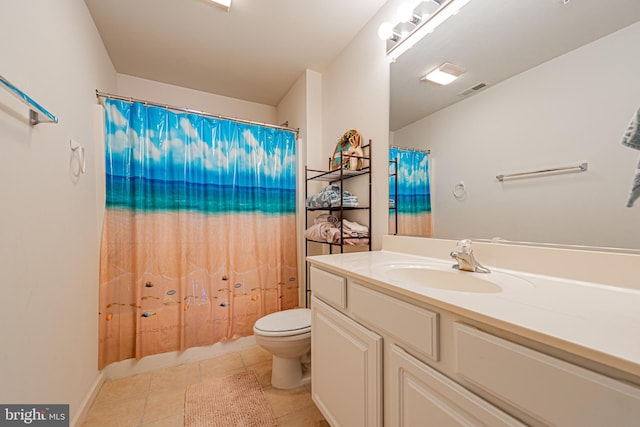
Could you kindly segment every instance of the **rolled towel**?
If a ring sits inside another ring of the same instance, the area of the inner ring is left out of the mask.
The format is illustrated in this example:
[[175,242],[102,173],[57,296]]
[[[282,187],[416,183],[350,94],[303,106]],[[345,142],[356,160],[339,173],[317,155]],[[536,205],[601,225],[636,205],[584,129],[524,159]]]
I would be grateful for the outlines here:
[[314,224],[319,224],[325,222],[331,223],[335,226],[336,226],[340,223],[339,219],[335,216],[330,214],[321,214],[314,219]]
[[331,232],[335,227],[329,222],[320,222],[322,223],[315,224],[306,229],[304,233],[305,238],[316,241],[329,241],[328,238]]

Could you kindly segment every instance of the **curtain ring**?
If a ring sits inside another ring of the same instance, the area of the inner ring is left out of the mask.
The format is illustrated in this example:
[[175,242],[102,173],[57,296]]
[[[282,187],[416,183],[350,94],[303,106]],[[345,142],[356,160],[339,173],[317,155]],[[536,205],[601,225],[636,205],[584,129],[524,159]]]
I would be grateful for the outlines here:
[[455,185],[453,190],[452,192],[455,199],[460,200],[464,199],[466,197],[467,191],[466,193],[466,188],[464,182],[461,181],[461,182]]

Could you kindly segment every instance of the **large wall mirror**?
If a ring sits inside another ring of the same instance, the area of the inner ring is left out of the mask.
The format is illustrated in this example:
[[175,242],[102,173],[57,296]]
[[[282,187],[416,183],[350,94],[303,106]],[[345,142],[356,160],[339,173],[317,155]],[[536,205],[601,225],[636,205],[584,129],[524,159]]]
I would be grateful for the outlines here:
[[[430,203],[430,236],[440,238],[502,239],[512,241],[633,249],[640,249],[640,199],[631,207],[627,207],[640,152],[622,144],[623,137],[640,104],[640,0],[471,0],[459,13],[446,21],[397,59],[391,66],[390,142],[392,146],[429,151]],[[423,75],[447,61],[467,70],[457,80],[445,87],[421,81]],[[497,176],[567,167],[566,173],[549,173],[499,180]],[[586,172],[577,167],[586,164]]]

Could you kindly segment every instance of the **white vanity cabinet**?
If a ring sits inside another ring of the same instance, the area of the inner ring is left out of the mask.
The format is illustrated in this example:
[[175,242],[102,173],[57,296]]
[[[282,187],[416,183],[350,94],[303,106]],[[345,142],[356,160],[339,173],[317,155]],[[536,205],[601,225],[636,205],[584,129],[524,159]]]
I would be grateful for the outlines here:
[[311,269],[312,313],[312,398],[332,426],[358,427],[381,426],[393,427],[506,426],[640,426],[640,389],[637,378],[625,376],[605,365],[584,367],[584,361],[570,353],[558,351],[547,344],[522,340],[508,330],[502,330],[455,312],[455,307],[443,307],[411,297],[376,279],[353,278],[343,269],[321,269],[314,265]]
[[[335,427],[401,426],[405,427],[428,426],[440,427],[459,426],[522,426],[518,422],[447,378],[410,354],[404,348],[433,361],[438,360],[438,313],[398,300],[356,283],[347,283],[346,278],[312,267],[311,271],[312,311],[312,398],[329,423]],[[383,358],[389,360],[383,366]],[[383,378],[389,383],[383,386]]]

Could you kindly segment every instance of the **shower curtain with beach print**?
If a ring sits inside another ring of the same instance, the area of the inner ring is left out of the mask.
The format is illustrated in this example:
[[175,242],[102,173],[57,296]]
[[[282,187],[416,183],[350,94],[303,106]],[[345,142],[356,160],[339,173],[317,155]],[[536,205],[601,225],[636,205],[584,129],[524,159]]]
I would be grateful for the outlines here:
[[136,103],[106,99],[106,209],[101,252],[99,319],[99,368],[115,361],[206,345],[252,334],[253,323],[265,314],[298,306],[298,284],[296,260],[295,195],[295,134],[289,131],[190,114],[179,114],[165,109]]
[[[391,147],[389,153],[389,160],[397,160],[397,164],[390,162],[389,196],[390,194],[389,231],[404,235],[432,236],[432,226],[430,188],[428,153],[423,151],[407,148]],[[397,229],[395,231],[396,219],[397,214]],[[397,179],[397,195],[396,192],[396,183]]]

